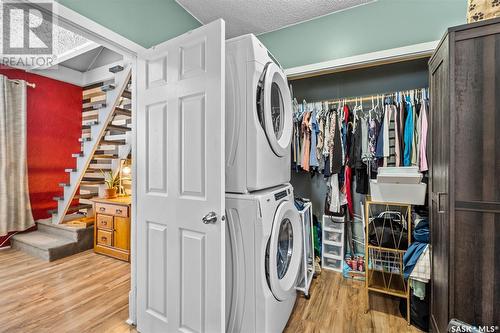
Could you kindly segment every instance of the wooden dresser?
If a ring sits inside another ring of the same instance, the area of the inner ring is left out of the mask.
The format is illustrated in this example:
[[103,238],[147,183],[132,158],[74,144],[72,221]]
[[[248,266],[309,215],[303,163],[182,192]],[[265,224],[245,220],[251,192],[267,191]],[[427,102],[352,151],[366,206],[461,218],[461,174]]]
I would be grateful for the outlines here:
[[95,216],[94,235],[94,252],[103,254],[126,261],[130,261],[130,236],[131,196],[112,199],[93,198]]

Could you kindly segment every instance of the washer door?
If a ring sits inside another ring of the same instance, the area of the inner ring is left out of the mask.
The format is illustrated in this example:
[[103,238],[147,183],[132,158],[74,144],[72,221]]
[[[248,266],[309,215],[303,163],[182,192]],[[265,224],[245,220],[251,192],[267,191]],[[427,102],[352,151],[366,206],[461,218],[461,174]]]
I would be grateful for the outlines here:
[[302,251],[302,234],[301,230],[300,217],[293,203],[289,201],[284,201],[279,205],[274,218],[271,236],[269,241],[267,267],[268,281],[272,292],[277,300],[282,301],[288,298],[290,290],[295,289],[297,277],[300,266]]
[[281,69],[275,63],[271,62],[266,65],[260,84],[262,91],[260,91],[260,100],[258,102],[260,109],[260,119],[270,145],[275,154],[280,157],[284,156],[289,152],[293,131],[293,119],[291,97],[286,77]]

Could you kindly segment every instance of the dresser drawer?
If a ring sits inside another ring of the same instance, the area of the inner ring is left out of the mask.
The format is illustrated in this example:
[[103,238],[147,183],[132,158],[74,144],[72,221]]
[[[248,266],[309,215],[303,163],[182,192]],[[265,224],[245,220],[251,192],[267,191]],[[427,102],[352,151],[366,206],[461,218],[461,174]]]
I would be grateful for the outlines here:
[[112,233],[111,231],[101,230],[97,230],[97,241],[96,239],[97,244],[105,245],[107,246],[111,246],[112,244]]
[[96,206],[96,213],[99,214],[113,215],[114,216],[128,217],[128,207],[126,206],[122,206],[109,204],[105,204],[97,203]]
[[98,229],[105,229],[112,230],[113,228],[113,217],[109,215],[107,215],[97,214],[96,222],[97,224]]

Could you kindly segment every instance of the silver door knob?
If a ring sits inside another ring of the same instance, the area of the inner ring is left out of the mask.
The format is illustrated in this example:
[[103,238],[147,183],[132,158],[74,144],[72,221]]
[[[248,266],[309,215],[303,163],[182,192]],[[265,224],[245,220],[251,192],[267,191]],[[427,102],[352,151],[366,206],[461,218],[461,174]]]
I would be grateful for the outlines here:
[[217,214],[214,212],[209,212],[209,213],[205,215],[202,219],[202,222],[205,224],[212,224],[216,223],[217,219]]

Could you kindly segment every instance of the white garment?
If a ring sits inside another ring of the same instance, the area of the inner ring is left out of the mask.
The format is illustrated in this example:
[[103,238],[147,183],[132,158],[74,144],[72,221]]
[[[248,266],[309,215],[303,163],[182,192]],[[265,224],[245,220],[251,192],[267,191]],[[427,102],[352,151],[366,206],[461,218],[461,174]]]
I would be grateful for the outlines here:
[[329,211],[335,213],[340,212],[341,202],[340,193],[339,189],[338,174],[334,174],[330,176],[330,204]]
[[411,274],[410,273],[410,278],[419,281],[426,283],[428,283],[430,279],[431,268],[430,267],[430,254],[429,245],[427,245],[417,261],[417,262]]

